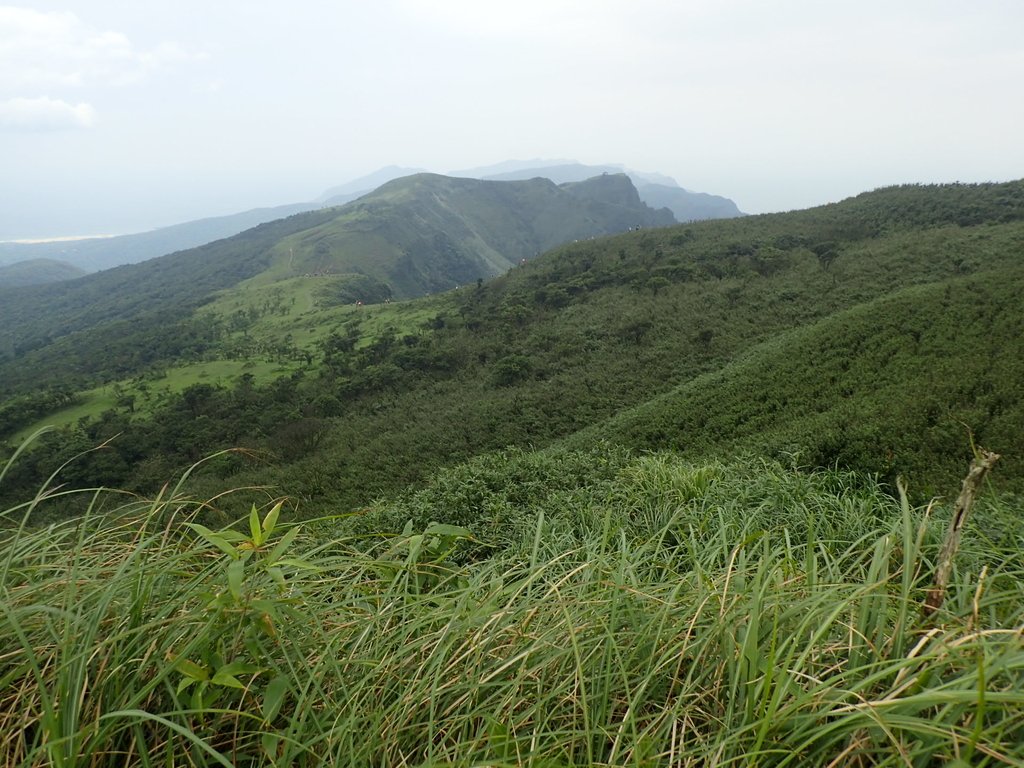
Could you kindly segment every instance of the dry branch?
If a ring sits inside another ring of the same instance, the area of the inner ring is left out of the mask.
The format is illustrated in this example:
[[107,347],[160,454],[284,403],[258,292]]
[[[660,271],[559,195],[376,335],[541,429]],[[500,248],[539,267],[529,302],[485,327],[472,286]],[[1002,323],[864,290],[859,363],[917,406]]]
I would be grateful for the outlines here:
[[957,500],[948,531],[941,550],[935,577],[934,585],[927,595],[923,609],[925,617],[934,614],[941,606],[944,600],[946,588],[956,554],[959,546],[960,536],[974,500],[986,475],[999,458],[999,454],[979,448],[962,483],[962,488]]

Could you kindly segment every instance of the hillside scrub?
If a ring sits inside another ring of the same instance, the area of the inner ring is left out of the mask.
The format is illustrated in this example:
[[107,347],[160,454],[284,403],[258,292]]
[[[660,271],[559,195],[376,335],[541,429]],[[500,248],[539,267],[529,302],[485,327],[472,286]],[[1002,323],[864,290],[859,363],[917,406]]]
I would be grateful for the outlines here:
[[220,499],[196,504],[172,489],[152,502],[98,492],[87,517],[39,529],[22,525],[35,500],[7,510],[0,539],[0,763],[7,765],[413,765],[642,766],[709,765],[1018,765],[1024,758],[1024,598],[1020,500],[985,496],[968,525],[941,610],[928,619],[921,612],[948,512],[941,504],[917,508],[865,476],[833,471],[806,472],[772,462],[690,463],[670,454],[637,455],[598,448],[586,452],[510,453],[483,457],[441,474],[431,485],[355,517],[286,524],[281,504],[268,505],[231,527],[212,526]]

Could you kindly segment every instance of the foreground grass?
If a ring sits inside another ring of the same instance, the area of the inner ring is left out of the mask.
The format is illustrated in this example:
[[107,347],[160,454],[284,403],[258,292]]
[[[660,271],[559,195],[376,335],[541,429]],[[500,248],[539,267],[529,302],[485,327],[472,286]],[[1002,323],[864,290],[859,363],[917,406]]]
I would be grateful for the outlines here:
[[[592,486],[557,487],[549,481],[579,464],[579,457],[506,457],[506,479],[528,486],[524,471],[537,478],[525,501],[482,510],[479,526],[428,522],[376,540],[345,535],[347,521],[323,520],[288,526],[273,508],[217,533],[194,522],[207,508],[172,495],[149,503],[98,494],[93,507],[114,506],[74,524],[29,529],[33,502],[7,513],[0,554],[0,763],[7,765],[536,765],[1019,765],[1024,759],[1024,569],[1014,504],[999,502],[978,510],[942,611],[926,620],[921,612],[942,525],[942,508],[911,509],[869,481],[838,473],[806,474],[771,464],[688,465],[670,456],[632,457],[619,454],[594,471]],[[495,463],[462,469],[500,492]],[[400,508],[368,513],[397,520]]]

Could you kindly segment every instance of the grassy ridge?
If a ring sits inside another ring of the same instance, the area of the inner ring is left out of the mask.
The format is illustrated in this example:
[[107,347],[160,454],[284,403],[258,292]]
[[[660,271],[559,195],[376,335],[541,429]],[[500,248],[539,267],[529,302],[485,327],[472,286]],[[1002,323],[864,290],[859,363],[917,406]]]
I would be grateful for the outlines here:
[[[153,503],[98,496],[94,507],[111,506],[113,515],[32,531],[8,526],[0,544],[1,642],[0,761],[7,765],[531,765],[1016,765],[1024,758],[1024,655],[1020,651],[1022,552],[1019,530],[1008,524],[1021,510],[994,499],[975,512],[944,609],[931,620],[920,615],[945,512],[902,504],[865,479],[832,471],[806,474],[771,463],[689,464],[673,456],[601,453],[517,454],[464,466],[416,497],[368,512],[368,519],[284,526],[274,510],[220,532],[189,524],[201,506],[174,495]],[[449,523],[418,525],[381,540],[349,533],[372,520],[428,517],[483,500],[472,531]],[[25,507],[4,516],[16,525]]]

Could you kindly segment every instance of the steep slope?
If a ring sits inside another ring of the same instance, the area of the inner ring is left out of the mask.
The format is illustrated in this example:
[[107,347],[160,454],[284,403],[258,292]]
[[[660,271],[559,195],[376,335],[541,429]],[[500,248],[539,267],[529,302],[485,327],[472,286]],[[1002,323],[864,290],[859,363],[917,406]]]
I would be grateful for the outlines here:
[[73,279],[85,275],[85,271],[68,263],[52,259],[41,258],[18,262],[0,267],[0,288],[7,287],[20,287],[60,282]]
[[623,231],[637,225],[662,227],[675,222],[670,213],[646,208],[625,175],[609,176],[560,187],[544,179],[512,182],[494,182],[420,174],[393,180],[341,209],[336,219],[291,237],[279,246],[278,269],[267,272],[264,281],[303,273],[360,272],[390,285],[395,297],[406,298],[493,276],[562,242]]
[[682,188],[670,177],[639,172],[613,165],[586,165],[578,163],[564,163],[556,165],[542,165],[483,175],[483,178],[498,180],[511,180],[541,177],[560,183],[578,181],[600,174],[626,173],[634,183],[642,202],[654,208],[669,208],[679,222],[736,217],[744,215],[732,200],[720,196],[690,191]]
[[160,228],[148,232],[110,237],[36,243],[0,243],[0,263],[43,258],[57,259],[71,264],[87,272],[99,271],[126,264],[133,264],[159,256],[195,247],[237,234],[260,224],[318,208],[317,204],[301,203],[274,207],[255,209],[232,215],[208,218]]
[[665,207],[672,211],[678,221],[685,222],[712,219],[732,218],[744,215],[733,201],[725,197],[703,193],[691,192],[678,187],[661,184],[638,183],[638,193],[644,202],[656,208]]

